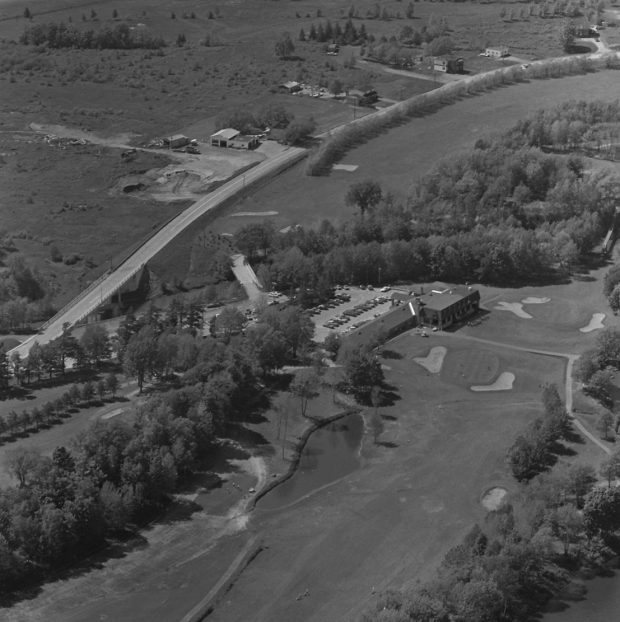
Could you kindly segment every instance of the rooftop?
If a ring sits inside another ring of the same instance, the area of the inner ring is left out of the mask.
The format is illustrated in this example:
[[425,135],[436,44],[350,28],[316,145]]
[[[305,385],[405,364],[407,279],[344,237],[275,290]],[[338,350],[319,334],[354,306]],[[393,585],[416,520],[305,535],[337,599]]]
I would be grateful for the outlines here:
[[216,137],[221,138],[228,140],[232,139],[239,135],[239,131],[238,131],[233,128],[223,128],[217,132],[212,135],[212,138]]
[[455,286],[444,290],[434,290],[428,294],[424,294],[419,297],[420,302],[424,304],[426,308],[433,310],[439,311],[443,310],[460,301],[467,296],[478,292],[474,287],[459,286]]

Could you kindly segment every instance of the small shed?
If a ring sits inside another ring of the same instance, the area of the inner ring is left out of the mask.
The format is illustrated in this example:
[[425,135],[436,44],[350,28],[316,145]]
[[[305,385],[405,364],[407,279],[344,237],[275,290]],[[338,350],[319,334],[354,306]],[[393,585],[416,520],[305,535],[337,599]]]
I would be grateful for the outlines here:
[[224,128],[215,133],[211,137],[211,145],[217,147],[229,147],[231,142],[232,141],[239,136],[240,132],[232,128]]
[[181,134],[177,134],[169,137],[164,138],[164,144],[170,148],[175,149],[183,147],[189,144],[191,140],[186,136]]
[[332,43],[327,45],[326,52],[329,55],[338,55],[340,49],[338,44],[336,43]]
[[239,149],[252,150],[259,146],[260,142],[258,137],[253,135],[237,135],[228,142],[228,147]]
[[509,50],[507,46],[499,46],[497,47],[487,47],[485,50],[484,55],[491,58],[503,58],[509,56]]
[[279,86],[281,89],[289,93],[293,93],[298,92],[301,90],[301,86],[298,82],[294,81],[288,81]]

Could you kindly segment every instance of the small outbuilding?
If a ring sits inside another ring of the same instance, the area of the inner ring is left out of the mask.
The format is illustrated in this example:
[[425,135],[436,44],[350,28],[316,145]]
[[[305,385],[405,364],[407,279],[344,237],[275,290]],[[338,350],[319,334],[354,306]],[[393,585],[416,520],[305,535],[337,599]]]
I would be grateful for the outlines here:
[[294,81],[288,81],[280,85],[280,88],[288,93],[295,93],[301,91],[301,86],[298,82]]
[[239,131],[238,131],[233,128],[224,128],[215,133],[211,137],[211,145],[217,147],[228,147],[233,145],[229,144],[240,135]]
[[509,50],[507,46],[498,46],[496,47],[487,47],[485,50],[484,55],[491,58],[503,58],[509,56]]
[[258,147],[260,143],[259,137],[252,135],[237,135],[228,142],[228,147],[239,149],[252,150]]
[[190,143],[190,139],[186,136],[181,134],[177,134],[169,137],[164,137],[164,145],[172,149],[176,149],[184,147]]

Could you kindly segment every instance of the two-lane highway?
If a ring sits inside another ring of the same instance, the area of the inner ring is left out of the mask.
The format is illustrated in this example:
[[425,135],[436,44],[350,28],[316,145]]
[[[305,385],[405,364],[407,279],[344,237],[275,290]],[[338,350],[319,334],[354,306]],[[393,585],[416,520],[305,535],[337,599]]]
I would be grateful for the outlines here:
[[114,270],[77,297],[49,322],[39,334],[34,335],[10,351],[19,353],[22,358],[27,357],[30,349],[35,341],[42,345],[62,335],[63,325],[68,324],[72,326],[86,317],[111,296],[130,278],[135,274],[152,258],[178,235],[199,218],[241,191],[259,180],[275,174],[302,159],[308,153],[305,149],[290,147],[280,153],[263,161],[255,167],[236,177],[199,200],[161,228],[128,258]]

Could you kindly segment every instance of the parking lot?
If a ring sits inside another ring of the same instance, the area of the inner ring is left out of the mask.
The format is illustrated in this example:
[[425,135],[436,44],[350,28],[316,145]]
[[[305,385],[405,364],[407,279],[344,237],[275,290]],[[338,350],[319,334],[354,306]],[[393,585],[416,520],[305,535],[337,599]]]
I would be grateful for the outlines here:
[[319,342],[323,341],[330,332],[334,332],[345,335],[356,328],[385,313],[391,308],[391,291],[389,287],[380,288],[382,290],[344,286],[336,289],[336,296],[333,300],[314,309],[311,316],[316,326],[314,339]]

